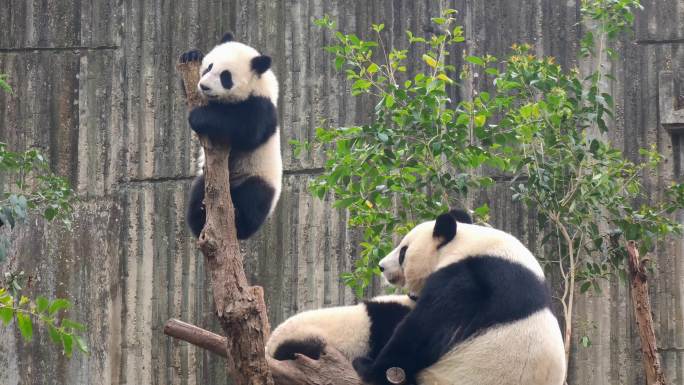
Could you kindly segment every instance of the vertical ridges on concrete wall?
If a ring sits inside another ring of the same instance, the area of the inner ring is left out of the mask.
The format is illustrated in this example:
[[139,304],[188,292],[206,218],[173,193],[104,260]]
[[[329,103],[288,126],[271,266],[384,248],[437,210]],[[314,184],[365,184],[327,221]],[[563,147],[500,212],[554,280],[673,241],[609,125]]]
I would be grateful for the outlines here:
[[[9,73],[15,94],[0,93],[0,139],[16,149],[39,146],[50,158],[54,170],[68,177],[82,196],[73,233],[38,223],[17,233],[18,266],[34,276],[32,292],[74,299],[73,317],[89,325],[88,341],[93,353],[70,360],[60,356],[40,330],[32,344],[23,343],[13,329],[0,328],[0,384],[226,384],[223,360],[163,335],[160,327],[168,317],[177,317],[216,331],[202,258],[184,225],[185,196],[193,175],[198,146],[186,124],[186,109],[175,70],[176,57],[188,48],[210,49],[226,30],[233,30],[238,38],[272,56],[281,87],[279,98],[283,152],[286,170],[281,201],[275,214],[255,239],[243,244],[249,278],[265,287],[270,319],[275,324],[299,310],[353,302],[353,294],[339,281],[339,274],[352,268],[359,236],[345,227],[345,214],[332,209],[332,201],[314,199],[306,186],[322,169],[324,153],[316,148],[295,156],[287,141],[312,139],[316,126],[358,124],[368,120],[369,100],[350,97],[344,75],[336,73],[324,46],[335,42],[311,22],[328,13],[342,30],[368,36],[370,23],[385,23],[384,37],[393,45],[406,47],[406,29],[422,33],[432,17],[445,7],[457,8],[468,40],[452,51],[448,62],[460,67],[463,53],[504,56],[512,43],[530,43],[538,54],[551,55],[567,68],[578,66],[576,58],[580,34],[578,1],[526,0],[514,2],[504,0],[356,1],[330,0],[186,0],[173,2],[157,0],[9,0],[0,17],[0,73]],[[637,16],[635,35],[615,45],[624,58],[613,66],[616,119],[612,139],[637,161],[638,148],[655,144],[668,158],[657,173],[644,179],[654,197],[671,180],[678,179],[684,139],[666,133],[658,123],[658,72],[684,70],[684,0],[646,1]],[[578,296],[575,336],[588,335],[594,344],[589,348],[575,347],[570,375],[571,384],[636,384],[644,381],[625,285],[606,281],[603,295]],[[657,275],[651,282],[657,332],[668,378],[674,384],[684,384],[684,266],[681,242],[669,242],[656,249]],[[506,182],[476,197],[491,206],[493,224],[519,236],[528,245],[539,243],[533,215],[511,201]],[[451,90],[453,101],[468,97],[470,89],[488,87],[492,79],[481,75],[474,84],[465,84],[463,93]],[[417,54],[408,70],[422,62]]]

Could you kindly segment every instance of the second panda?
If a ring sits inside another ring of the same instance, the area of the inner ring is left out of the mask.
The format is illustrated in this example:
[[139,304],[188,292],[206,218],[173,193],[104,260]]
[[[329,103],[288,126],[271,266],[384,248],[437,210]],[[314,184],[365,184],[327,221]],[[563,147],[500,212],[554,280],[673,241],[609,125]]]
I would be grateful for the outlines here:
[[[380,349],[361,357],[351,357],[355,368],[366,384],[387,384],[386,371],[393,366],[404,369],[407,384],[428,385],[560,385],[564,383],[566,366],[563,342],[557,319],[550,309],[550,294],[540,265],[531,253],[512,235],[492,228],[475,225],[465,212],[453,211],[415,227],[403,238],[398,247],[379,263],[385,279],[419,296],[411,310],[397,322],[382,326],[391,331],[391,337],[383,341]],[[336,312],[324,317],[293,318],[285,322],[295,340],[306,342],[306,330],[314,330],[324,324],[335,328],[328,335],[343,336],[343,343],[365,343],[373,324],[344,322],[351,319],[345,312]],[[336,346],[342,343],[319,333],[315,340],[327,341]],[[269,344],[273,345],[283,338],[275,330]]]

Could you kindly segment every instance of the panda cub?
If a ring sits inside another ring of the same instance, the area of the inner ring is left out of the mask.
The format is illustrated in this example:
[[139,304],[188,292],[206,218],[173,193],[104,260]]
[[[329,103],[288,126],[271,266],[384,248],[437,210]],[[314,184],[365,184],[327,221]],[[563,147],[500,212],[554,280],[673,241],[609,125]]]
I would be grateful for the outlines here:
[[429,385],[559,385],[564,383],[566,366],[563,342],[558,322],[550,308],[550,293],[541,267],[529,250],[513,236],[500,230],[472,224],[469,215],[459,210],[439,216],[435,221],[422,223],[410,231],[393,251],[380,262],[380,268],[388,281],[418,295],[416,306],[400,323],[389,340],[375,357],[361,357],[353,361],[354,367],[365,382],[375,384],[387,384],[386,371],[392,367],[404,368],[408,384]]
[[[261,54],[251,47],[233,40],[233,35],[229,33],[205,56],[196,50],[183,53],[180,62],[202,60],[200,79],[197,86],[200,93],[209,103],[192,110],[189,115],[189,122],[192,129],[199,134],[208,136],[213,143],[229,143],[231,147],[229,163],[231,196],[235,209],[237,239],[246,239],[253,235],[273,211],[280,196],[282,175],[282,162],[280,148],[280,138],[276,108],[278,92],[278,83],[271,69],[271,58]],[[191,186],[187,219],[190,228],[195,236],[199,236],[205,224],[204,191],[204,177],[203,172],[204,154],[200,157],[199,174]]]
[[413,308],[415,302],[406,295],[388,295],[377,297],[356,305],[333,307],[299,313],[286,320],[273,331],[266,345],[266,354],[278,360],[293,360],[296,354],[302,354],[314,359],[319,359],[326,346],[333,346],[351,361],[360,357],[375,357],[390,338],[395,328]]

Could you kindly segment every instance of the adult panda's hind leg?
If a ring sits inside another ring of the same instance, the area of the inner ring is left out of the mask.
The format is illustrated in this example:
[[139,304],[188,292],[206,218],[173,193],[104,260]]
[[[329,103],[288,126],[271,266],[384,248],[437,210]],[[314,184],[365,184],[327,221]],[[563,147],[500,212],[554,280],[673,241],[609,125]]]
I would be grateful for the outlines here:
[[206,212],[204,204],[205,186],[205,180],[204,175],[200,175],[193,181],[190,192],[186,217],[187,223],[195,237],[199,237],[201,232],[204,227],[206,219]]
[[235,215],[237,235],[237,239],[246,239],[252,236],[261,226],[268,216],[274,198],[275,190],[267,181],[260,177],[256,176],[252,176],[236,187],[231,189],[231,195],[235,210]]

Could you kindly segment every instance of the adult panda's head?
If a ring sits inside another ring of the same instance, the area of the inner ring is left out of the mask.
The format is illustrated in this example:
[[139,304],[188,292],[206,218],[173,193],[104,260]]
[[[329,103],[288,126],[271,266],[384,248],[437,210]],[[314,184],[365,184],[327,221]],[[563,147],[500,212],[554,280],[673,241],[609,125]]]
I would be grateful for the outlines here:
[[435,220],[422,223],[413,228],[401,241],[397,247],[380,261],[379,265],[384,277],[393,285],[405,288],[416,294],[420,293],[426,278],[431,274],[441,268],[469,257],[482,256],[493,256],[521,263],[543,279],[543,272],[539,264],[527,248],[511,234],[489,227],[472,224],[472,218],[465,211],[453,210],[439,216]]
[[271,70],[271,57],[261,54],[255,49],[242,43],[234,41],[232,34],[227,33],[223,38],[220,44],[216,46],[203,58],[200,72],[200,79],[197,86],[199,93],[209,100],[230,103],[241,102],[253,95],[270,98],[273,103],[277,103],[278,85],[275,76]]

